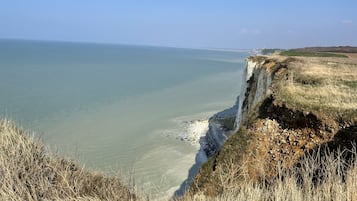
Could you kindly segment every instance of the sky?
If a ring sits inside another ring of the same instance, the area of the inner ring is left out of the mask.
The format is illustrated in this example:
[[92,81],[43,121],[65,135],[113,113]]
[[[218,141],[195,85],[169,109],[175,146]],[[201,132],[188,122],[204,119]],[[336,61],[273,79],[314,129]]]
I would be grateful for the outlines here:
[[283,0],[248,0],[244,1],[236,0],[16,0],[1,0],[0,7],[0,39],[22,39],[68,41],[163,46],[197,48],[232,48],[236,49],[267,48],[288,48],[312,46],[325,46],[346,45],[357,46],[357,0],[297,0],[293,1]]

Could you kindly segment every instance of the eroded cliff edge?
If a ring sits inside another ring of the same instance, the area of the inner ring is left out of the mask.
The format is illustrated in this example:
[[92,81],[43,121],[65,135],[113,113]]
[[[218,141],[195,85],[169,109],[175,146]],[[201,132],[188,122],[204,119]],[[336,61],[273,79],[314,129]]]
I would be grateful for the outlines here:
[[[247,58],[241,93],[236,103],[232,108],[217,114],[210,119],[209,131],[206,136],[204,149],[210,158],[201,168],[191,185],[191,192],[199,191],[209,195],[219,194],[226,186],[222,185],[224,179],[234,179],[238,182],[245,180],[257,181],[273,177],[277,174],[277,167],[282,166],[288,169],[297,165],[299,158],[310,151],[322,145],[327,145],[331,150],[340,147],[349,149],[357,138],[357,60],[355,55],[351,55],[347,58],[317,58],[273,56],[269,57],[257,56]],[[237,170],[232,174],[232,169]]]

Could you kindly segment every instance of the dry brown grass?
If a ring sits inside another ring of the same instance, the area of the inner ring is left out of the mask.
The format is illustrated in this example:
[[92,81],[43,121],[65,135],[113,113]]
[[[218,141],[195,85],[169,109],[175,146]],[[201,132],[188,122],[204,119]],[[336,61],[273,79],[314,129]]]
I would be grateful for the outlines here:
[[278,98],[282,99],[282,101],[291,105],[312,110],[316,109],[323,110],[344,112],[350,110],[356,110],[357,106],[357,60],[352,58],[301,58],[296,62],[289,63],[289,81],[282,81],[280,86]]
[[107,177],[99,172],[91,172],[84,170],[84,168],[76,162],[64,159],[55,155],[50,155],[45,152],[44,146],[12,123],[6,120],[0,120],[0,199],[3,200],[137,200],[127,187],[124,187],[118,177]]
[[307,86],[299,85],[293,84],[295,85],[284,85],[283,92],[285,97],[290,97],[290,101],[295,105],[303,105],[307,107],[319,108],[328,108],[336,110],[348,110],[357,108],[357,90],[355,90],[341,86],[331,84],[327,84],[322,86]]
[[[357,199],[357,161],[352,162],[357,156],[356,148],[352,150],[346,150],[334,153],[328,152],[322,155],[319,149],[315,154],[306,155],[301,161],[301,167],[288,171],[284,171],[280,168],[280,173],[278,177],[268,183],[254,183],[247,179],[243,184],[238,186],[235,180],[238,170],[235,165],[230,165],[229,171],[221,173],[221,183],[224,188],[222,194],[216,197],[208,197],[199,192],[194,195],[188,194],[184,197],[176,200],[181,201],[233,201],[237,200],[254,201],[285,201],[289,200],[298,201],[331,200],[338,201],[342,200],[347,201],[352,201]],[[350,154],[350,160],[345,160],[346,154]]]

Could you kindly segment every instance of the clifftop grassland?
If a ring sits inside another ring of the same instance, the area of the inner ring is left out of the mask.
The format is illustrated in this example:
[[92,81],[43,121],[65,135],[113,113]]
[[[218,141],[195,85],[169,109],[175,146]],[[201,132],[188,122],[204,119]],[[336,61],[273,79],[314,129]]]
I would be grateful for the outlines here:
[[257,56],[248,58],[248,61],[256,65],[252,76],[248,81],[242,109],[243,117],[240,128],[235,134],[231,135],[223,146],[201,169],[190,188],[193,194],[202,194],[206,196],[221,197],[232,193],[238,197],[242,195],[247,201],[250,193],[256,195],[249,200],[352,200],[357,197],[356,193],[351,189],[356,187],[356,157],[355,144],[357,140],[357,59],[356,54],[347,53],[347,57],[307,57],[301,56],[291,57],[275,55],[269,57]]
[[[334,116],[336,118],[340,117],[347,122],[356,121],[357,113],[357,54],[350,54],[348,58],[322,57],[297,57],[289,62],[288,63],[288,68],[286,73],[287,79],[280,79],[275,85],[275,99],[282,104],[286,104],[289,108],[300,109],[318,114]],[[280,62],[284,61],[285,57],[275,56],[273,58]]]

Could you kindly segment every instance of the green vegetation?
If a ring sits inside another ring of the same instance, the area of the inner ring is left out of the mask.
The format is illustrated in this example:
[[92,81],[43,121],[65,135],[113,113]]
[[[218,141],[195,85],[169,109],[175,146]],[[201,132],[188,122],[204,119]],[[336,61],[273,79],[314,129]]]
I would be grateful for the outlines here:
[[357,87],[357,80],[343,80],[341,81],[343,85],[350,87],[352,89],[356,89]]
[[293,50],[286,50],[288,51],[283,51],[279,54],[282,56],[292,56],[309,57],[336,57],[347,58],[347,56],[342,54],[331,53],[323,52],[305,52]]
[[280,51],[284,51],[281,49],[273,48],[275,49],[262,49],[261,54],[266,55],[274,54],[275,53]]
[[309,47],[293,49],[291,50],[302,52],[327,52],[344,53],[357,53],[357,47],[347,46],[332,46],[328,47]]
[[224,180],[220,174],[222,172],[232,171],[234,164],[240,164],[242,157],[245,153],[248,143],[251,137],[245,128],[243,127],[235,134],[230,137],[220,151],[217,156],[210,158],[201,168],[201,170],[197,177],[199,179],[194,180],[190,190],[196,194],[202,193],[206,195],[212,196],[216,196],[220,194],[224,193],[224,189],[227,187],[225,181],[231,180],[231,186],[234,182],[234,185],[238,187],[239,183],[244,179],[240,171],[236,170],[230,174],[224,175]]

